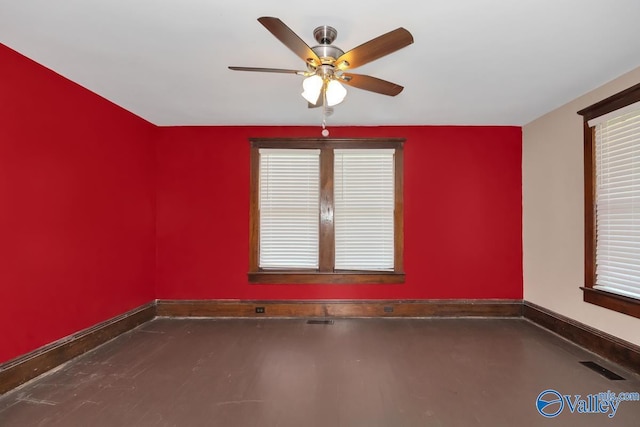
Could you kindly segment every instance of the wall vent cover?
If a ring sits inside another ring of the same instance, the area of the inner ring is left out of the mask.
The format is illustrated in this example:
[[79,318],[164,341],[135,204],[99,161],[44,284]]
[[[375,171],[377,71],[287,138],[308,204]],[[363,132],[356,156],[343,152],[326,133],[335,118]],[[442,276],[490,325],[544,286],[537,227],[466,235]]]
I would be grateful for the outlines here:
[[332,320],[316,320],[310,319],[312,320],[307,320],[306,324],[316,324],[327,325],[331,325],[335,322]]
[[626,379],[617,374],[592,361],[582,361],[578,362],[585,366],[600,374],[610,380],[624,380]]

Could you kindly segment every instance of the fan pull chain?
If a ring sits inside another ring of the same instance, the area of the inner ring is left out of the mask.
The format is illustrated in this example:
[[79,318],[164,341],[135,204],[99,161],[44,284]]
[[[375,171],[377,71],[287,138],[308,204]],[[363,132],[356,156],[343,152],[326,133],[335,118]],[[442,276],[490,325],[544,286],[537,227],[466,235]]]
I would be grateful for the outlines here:
[[326,121],[328,113],[327,109],[326,96],[326,91],[323,90],[322,97],[323,104],[322,109],[322,115],[323,113],[322,121],[322,129],[321,133],[323,137],[328,137],[329,133],[329,131],[326,127]]

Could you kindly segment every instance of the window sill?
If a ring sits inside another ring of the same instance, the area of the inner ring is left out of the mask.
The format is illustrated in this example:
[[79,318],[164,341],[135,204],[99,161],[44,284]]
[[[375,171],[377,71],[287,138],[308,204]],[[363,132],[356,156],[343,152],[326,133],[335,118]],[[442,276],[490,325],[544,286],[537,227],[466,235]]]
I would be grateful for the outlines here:
[[583,291],[583,300],[586,302],[638,318],[640,318],[640,301],[633,298],[627,297],[596,289],[585,287],[580,287]]
[[405,273],[387,272],[358,272],[336,273],[280,271],[274,272],[261,271],[248,273],[249,283],[254,284],[400,284],[405,282]]

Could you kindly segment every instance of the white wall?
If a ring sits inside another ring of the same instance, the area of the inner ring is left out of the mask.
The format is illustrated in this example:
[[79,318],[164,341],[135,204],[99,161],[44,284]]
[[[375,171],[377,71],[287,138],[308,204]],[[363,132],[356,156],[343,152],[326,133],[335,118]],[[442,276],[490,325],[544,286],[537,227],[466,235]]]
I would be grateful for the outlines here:
[[523,127],[523,206],[524,296],[526,300],[640,346],[640,319],[615,312],[598,306],[583,302],[580,288],[584,283],[584,265],[583,152],[583,122],[577,111],[640,82],[640,67],[539,118]]

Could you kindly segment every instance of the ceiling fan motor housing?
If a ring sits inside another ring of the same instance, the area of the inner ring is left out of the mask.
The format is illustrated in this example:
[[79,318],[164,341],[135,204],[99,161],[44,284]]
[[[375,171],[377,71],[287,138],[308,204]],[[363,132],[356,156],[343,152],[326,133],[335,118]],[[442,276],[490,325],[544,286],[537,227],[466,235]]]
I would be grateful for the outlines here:
[[333,66],[336,59],[343,55],[344,51],[337,47],[332,45],[337,36],[337,31],[335,28],[328,26],[319,26],[313,32],[315,40],[320,44],[311,48],[314,53],[320,58],[322,65],[329,65]]
[[320,58],[323,64],[330,64],[332,65],[335,60],[345,53],[339,48],[335,46],[331,45],[319,45],[311,48],[316,55]]

